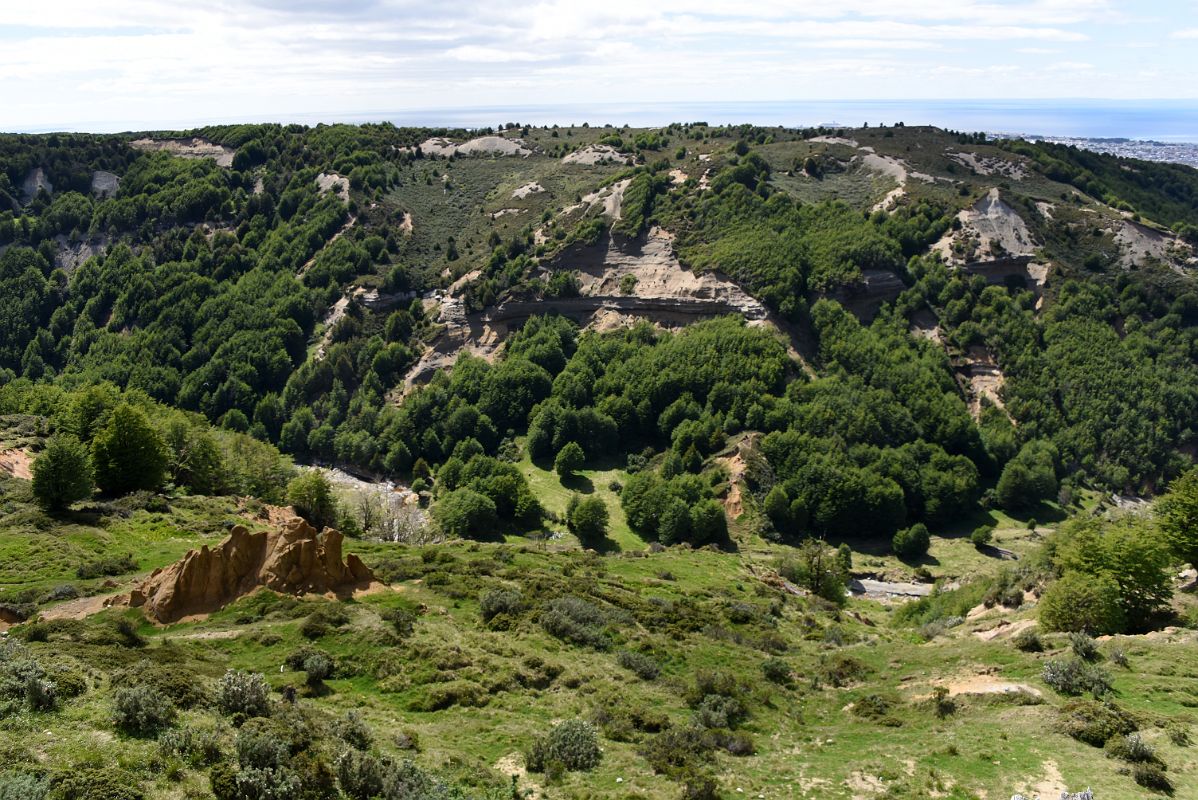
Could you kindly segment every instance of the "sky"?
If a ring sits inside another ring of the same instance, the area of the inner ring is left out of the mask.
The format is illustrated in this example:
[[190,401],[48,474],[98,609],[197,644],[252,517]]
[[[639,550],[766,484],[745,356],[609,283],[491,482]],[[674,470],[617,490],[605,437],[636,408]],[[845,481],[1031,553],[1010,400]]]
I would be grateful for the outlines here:
[[412,110],[580,105],[866,99],[1021,98],[1198,99],[1198,0],[542,0],[181,0],[6,0],[0,4],[0,130],[126,130],[182,127],[213,122],[366,119]]

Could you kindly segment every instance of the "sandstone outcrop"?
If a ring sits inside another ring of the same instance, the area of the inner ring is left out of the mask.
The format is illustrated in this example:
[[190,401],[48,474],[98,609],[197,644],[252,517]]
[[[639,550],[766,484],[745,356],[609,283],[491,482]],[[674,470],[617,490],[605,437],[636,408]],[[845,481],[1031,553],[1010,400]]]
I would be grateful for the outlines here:
[[287,594],[324,593],[344,594],[373,581],[373,573],[353,553],[342,559],[342,533],[329,528],[320,533],[300,517],[292,517],[272,531],[252,533],[242,526],[235,526],[227,539],[214,548],[203,547],[190,551],[174,564],[157,570],[129,594],[129,606],[143,608],[149,617],[159,622],[170,623],[191,615],[214,612],[260,587]]

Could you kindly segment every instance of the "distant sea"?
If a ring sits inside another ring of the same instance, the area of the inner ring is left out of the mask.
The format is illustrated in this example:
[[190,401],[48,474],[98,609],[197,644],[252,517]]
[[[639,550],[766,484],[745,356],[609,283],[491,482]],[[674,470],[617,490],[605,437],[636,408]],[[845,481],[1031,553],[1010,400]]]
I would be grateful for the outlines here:
[[[745,123],[797,127],[826,125],[853,126],[885,124],[930,125],[960,131],[1017,134],[1033,137],[1116,138],[1198,143],[1198,100],[1181,101],[1163,100],[1126,101],[1077,99],[1073,100],[907,100],[651,103],[505,106],[449,109],[419,109],[352,115],[352,121],[385,120],[400,125],[446,127],[491,127],[508,122],[528,124],[572,124],[654,126],[677,122],[703,121],[713,125]],[[315,118],[295,121],[323,121]]]
[[631,125],[637,127],[654,127],[676,122],[776,125],[789,127],[826,126],[855,127],[882,124],[932,125],[953,130],[1045,138],[1129,139],[1198,144],[1198,100],[1114,100],[1070,99],[1062,100],[803,100],[768,102],[614,103],[516,105],[442,108],[388,108],[382,104],[373,111],[276,113],[241,117],[139,120],[78,121],[66,126],[49,125],[19,128],[26,133],[71,130],[102,132],[184,129],[213,124],[276,122],[309,124],[345,122],[352,123],[387,121],[403,126],[473,128],[492,127],[509,122],[540,125],[551,124]]

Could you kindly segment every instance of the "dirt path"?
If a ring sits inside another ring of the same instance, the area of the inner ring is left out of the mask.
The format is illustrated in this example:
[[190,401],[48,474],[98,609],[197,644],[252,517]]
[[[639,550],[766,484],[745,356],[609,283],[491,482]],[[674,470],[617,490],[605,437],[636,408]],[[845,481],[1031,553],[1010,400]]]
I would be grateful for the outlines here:
[[55,620],[62,619],[77,620],[85,618],[118,604],[123,593],[91,596],[65,602],[41,611],[42,618],[48,620]]

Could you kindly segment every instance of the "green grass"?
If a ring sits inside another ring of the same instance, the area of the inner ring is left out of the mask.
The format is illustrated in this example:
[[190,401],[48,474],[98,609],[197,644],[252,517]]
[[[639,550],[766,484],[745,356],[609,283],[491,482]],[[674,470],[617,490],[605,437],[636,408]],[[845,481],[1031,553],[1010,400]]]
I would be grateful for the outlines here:
[[[152,798],[180,797],[186,788],[206,790],[204,771],[186,768],[174,783],[154,768],[155,743],[112,734],[110,672],[141,660],[167,664],[207,686],[229,667],[262,672],[276,689],[304,684],[303,674],[279,666],[301,645],[318,646],[339,663],[327,692],[300,702],[331,719],[353,708],[363,713],[382,752],[409,758],[456,779],[502,785],[496,764],[516,757],[557,720],[591,716],[599,709],[652,708],[681,726],[693,717],[683,697],[698,670],[730,670],[749,685],[747,731],[758,750],[753,756],[717,755],[711,767],[725,796],[808,797],[995,797],[1030,791],[1055,768],[1072,791],[1091,786],[1103,799],[1144,796],[1104,753],[1054,731],[1062,699],[1039,680],[1044,662],[1068,651],[1064,636],[1046,636],[1046,653],[1021,653],[1003,636],[985,642],[974,633],[1035,615],[1034,609],[988,611],[925,642],[911,629],[895,625],[892,606],[853,599],[842,612],[779,592],[758,578],[785,548],[735,534],[738,552],[673,547],[654,554],[627,527],[608,482],[628,477],[615,467],[583,470],[577,487],[563,486],[555,474],[526,460],[518,465],[548,509],[561,514],[573,488],[594,490],[612,511],[612,548],[604,555],[584,553],[570,536],[544,546],[519,537],[504,543],[456,542],[422,548],[352,540],[345,547],[371,564],[402,562],[406,576],[388,588],[345,604],[350,623],[311,643],[300,634],[304,616],[330,601],[254,595],[197,622],[139,627],[149,645],[133,650],[110,642],[113,620],[138,613],[109,611],[68,626],[53,627],[49,642],[28,645],[45,659],[75,659],[89,671],[89,691],[50,715],[25,712],[0,719],[0,758],[9,763],[75,764],[88,759],[128,766]],[[176,498],[164,512],[140,510],[64,521],[38,517],[12,481],[3,484],[9,505],[0,534],[4,566],[25,585],[43,588],[72,580],[78,558],[132,552],[141,572],[170,561],[191,545],[215,541],[232,521],[258,524],[227,498]],[[1104,664],[1113,676],[1116,702],[1141,718],[1144,735],[1166,761],[1179,798],[1198,792],[1197,749],[1172,745],[1162,726],[1177,723],[1198,734],[1198,643],[1187,631],[1175,638],[1115,637],[1100,648],[1127,652],[1130,670]],[[654,734],[634,731],[630,741],[603,739],[604,760],[593,773],[566,775],[557,785],[536,774],[522,780],[554,797],[669,799],[679,796],[676,782],[651,773],[639,750]],[[568,594],[581,595],[610,613],[608,650],[560,642],[540,627],[535,610],[548,599]],[[980,520],[969,519],[933,538],[931,572],[940,575],[987,574],[1001,566],[963,538]],[[962,695],[953,714],[939,719],[926,699],[934,686],[978,677],[1027,685],[1043,695],[1043,703],[1025,706],[1002,696]],[[530,609],[505,630],[489,630],[480,619],[479,596],[493,587],[521,590]],[[443,686],[479,685],[486,705],[417,712],[412,707]],[[997,544],[1025,555],[1037,544],[1023,521],[993,512]],[[839,688],[820,678],[826,661],[845,655],[869,668],[864,681]],[[899,575],[912,569],[866,543],[853,554],[857,570]],[[662,666],[657,680],[642,681],[618,665],[615,654],[624,647],[648,653]],[[418,612],[415,634],[407,641],[396,641],[381,613],[397,605]],[[764,681],[760,664],[772,655],[789,663],[795,680],[786,688]],[[886,723],[859,716],[852,709],[874,693],[894,702]],[[547,686],[525,683],[532,655],[561,671]],[[218,720],[211,707],[184,712],[183,719],[209,726]],[[393,733],[415,733],[420,752],[398,751]],[[235,731],[222,728],[227,753]],[[750,621],[731,615],[755,608]]]
[[[593,494],[603,500],[609,512],[609,525],[608,540],[613,543],[617,550],[642,550],[646,545],[646,541],[629,528],[617,493],[611,487],[614,481],[622,485],[629,478],[626,470],[611,467],[604,469],[583,469],[573,478],[564,483],[556,473],[532,462],[526,452],[518,466],[534,493],[548,511],[563,519],[571,495],[575,493]],[[564,523],[550,525],[551,529],[564,532],[566,527]]]

